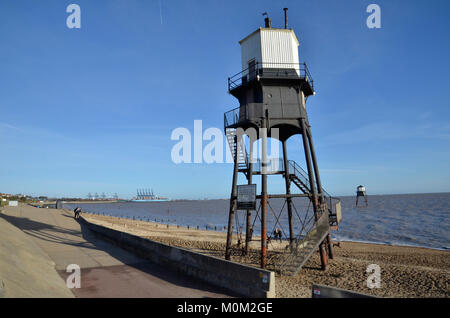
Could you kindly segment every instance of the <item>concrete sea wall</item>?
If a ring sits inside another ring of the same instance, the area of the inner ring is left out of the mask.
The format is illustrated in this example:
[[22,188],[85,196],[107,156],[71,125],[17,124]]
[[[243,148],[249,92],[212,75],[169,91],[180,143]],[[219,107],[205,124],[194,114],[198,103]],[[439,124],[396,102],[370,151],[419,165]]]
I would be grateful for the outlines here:
[[55,268],[55,264],[45,252],[34,242],[32,238],[18,228],[14,226],[0,216],[0,231],[1,235],[0,244],[0,297],[13,298],[23,297],[32,298],[74,297],[71,291],[67,288],[64,280],[60,277]]
[[222,259],[201,254],[184,249],[170,246],[137,236],[111,229],[106,227],[91,223],[80,217],[81,223],[98,235],[103,237],[113,242],[119,246],[155,263],[172,269],[176,271],[196,278],[216,286],[224,288],[245,297],[266,298],[275,297],[275,276],[274,272],[247,266]]

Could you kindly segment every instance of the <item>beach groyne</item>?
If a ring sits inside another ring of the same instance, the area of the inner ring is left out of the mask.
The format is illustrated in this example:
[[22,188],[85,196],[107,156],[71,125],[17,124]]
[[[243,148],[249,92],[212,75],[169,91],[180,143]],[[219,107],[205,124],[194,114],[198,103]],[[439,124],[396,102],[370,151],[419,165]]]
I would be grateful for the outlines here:
[[275,291],[275,276],[274,272],[269,271],[236,263],[215,257],[205,255],[184,249],[167,245],[134,235],[91,223],[82,217],[80,217],[80,222],[94,233],[114,243],[122,248],[132,252],[159,265],[170,268],[182,274],[188,275],[211,284],[228,290],[240,296],[256,298],[271,298],[276,296]]

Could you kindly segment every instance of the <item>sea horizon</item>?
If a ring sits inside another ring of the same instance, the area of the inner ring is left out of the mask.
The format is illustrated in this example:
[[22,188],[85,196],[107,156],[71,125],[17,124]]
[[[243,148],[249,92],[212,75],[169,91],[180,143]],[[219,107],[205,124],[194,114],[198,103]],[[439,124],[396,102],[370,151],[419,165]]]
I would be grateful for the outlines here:
[[[332,231],[333,240],[401,246],[412,246],[446,250],[450,249],[450,225],[447,218],[450,213],[450,192],[432,193],[381,195],[368,195],[368,207],[355,207],[356,196],[340,196],[342,207],[342,220],[338,231]],[[129,218],[146,221],[185,226],[202,229],[208,228],[222,231],[226,229],[228,219],[229,199],[205,199],[203,200],[176,200],[164,202],[119,202],[91,203],[87,202],[79,203],[66,203],[65,207],[72,209],[78,204],[86,212],[105,215]],[[284,199],[271,199],[267,220],[268,234],[276,225],[286,229],[287,219],[286,210],[283,206]],[[294,202],[299,212],[299,221],[308,215],[312,210],[307,199],[297,199]],[[246,211],[239,210],[236,214],[242,232],[245,227],[244,220]],[[255,235],[259,233],[259,221],[252,218]],[[275,215],[280,215],[280,223],[276,222]],[[298,224],[294,228],[297,233],[299,229]]]

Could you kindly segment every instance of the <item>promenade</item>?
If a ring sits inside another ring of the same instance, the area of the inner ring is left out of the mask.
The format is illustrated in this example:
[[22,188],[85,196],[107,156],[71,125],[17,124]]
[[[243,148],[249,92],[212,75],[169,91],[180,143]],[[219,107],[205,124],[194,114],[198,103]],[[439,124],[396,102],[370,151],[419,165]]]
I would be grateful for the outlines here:
[[[219,297],[228,297],[223,290],[158,266],[134,255],[108,242],[98,238],[89,230],[80,225],[73,217],[73,213],[64,210],[36,208],[24,205],[17,207],[4,207],[0,217],[24,232],[54,263],[55,269],[64,283],[69,274],[65,271],[69,264],[78,264],[81,269],[81,288],[75,288],[70,290],[75,297],[156,297],[160,298]],[[3,271],[0,267],[0,276]]]

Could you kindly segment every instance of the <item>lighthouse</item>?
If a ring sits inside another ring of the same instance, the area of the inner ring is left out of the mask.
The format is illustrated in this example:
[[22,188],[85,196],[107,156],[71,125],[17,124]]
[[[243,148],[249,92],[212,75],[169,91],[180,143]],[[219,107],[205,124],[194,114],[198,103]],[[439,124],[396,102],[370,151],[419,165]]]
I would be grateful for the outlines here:
[[366,207],[368,206],[368,201],[366,193],[366,189],[363,185],[359,185],[356,190],[356,207],[358,207],[358,205],[359,197],[363,197],[365,201]]
[[[284,8],[285,22],[284,28],[274,28],[268,15],[264,13],[264,27],[260,27],[239,41],[241,49],[241,71],[228,78],[228,92],[238,100],[240,106],[224,113],[224,127],[234,161],[225,258],[230,260],[234,247],[232,241],[233,229],[240,229],[239,224],[233,225],[236,210],[247,210],[244,254],[248,253],[249,244],[253,231],[252,225],[257,220],[260,224],[260,239],[261,267],[265,269],[270,235],[267,231],[268,210],[272,208],[268,201],[273,198],[284,199],[286,209],[276,213],[287,213],[287,226],[279,224],[289,245],[287,250],[291,253],[283,264],[293,273],[303,265],[317,248],[320,252],[322,268],[326,268],[328,258],[333,258],[333,254],[330,229],[336,229],[340,219],[340,199],[332,197],[323,189],[322,185],[306,107],[307,99],[315,95],[315,85],[306,63],[300,61],[298,48],[300,43],[293,29],[287,28],[287,9]],[[301,135],[301,146],[305,152],[306,171],[296,162],[288,158],[287,140],[294,135]],[[238,196],[238,189],[246,188],[245,193],[254,193],[254,181],[255,177],[261,177],[261,190],[255,197],[259,204],[255,214],[248,203],[243,205]],[[282,145],[283,157],[269,160],[267,152],[267,138],[277,138]],[[268,193],[268,178],[280,174],[284,179],[285,192],[281,194]],[[300,215],[294,203],[294,198],[306,198],[310,200],[312,208],[311,215]],[[261,156],[257,161],[253,161],[253,145],[257,140],[261,140]],[[246,185],[237,185],[238,173],[243,173],[248,181]],[[247,135],[250,141],[247,148],[242,135]],[[313,221],[307,226],[301,226],[308,218]],[[295,194],[291,190],[292,186],[297,188]],[[301,234],[295,231],[301,227]],[[241,239],[237,245],[241,247]]]

